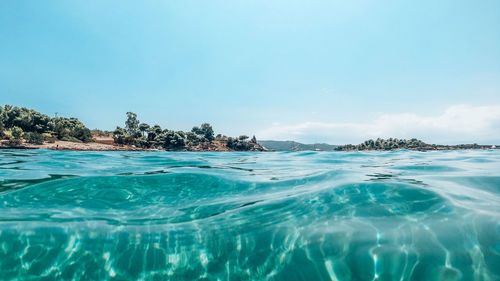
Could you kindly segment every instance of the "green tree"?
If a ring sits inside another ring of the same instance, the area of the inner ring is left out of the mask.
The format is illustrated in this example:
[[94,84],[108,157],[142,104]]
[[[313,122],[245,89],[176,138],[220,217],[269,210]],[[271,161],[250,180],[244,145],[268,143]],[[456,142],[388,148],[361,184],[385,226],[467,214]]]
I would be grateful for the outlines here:
[[185,141],[184,132],[180,131],[174,132],[176,131],[170,130],[164,130],[158,137],[158,142],[163,148],[167,149],[171,149],[175,150],[183,148],[185,145]]
[[192,128],[191,132],[199,136],[200,140],[200,141],[209,142],[213,141],[215,139],[213,127],[208,123],[204,123],[199,127],[196,126]]
[[212,127],[209,123],[203,123],[200,128],[203,136],[208,142],[212,142],[215,138],[214,135],[214,131]]
[[117,144],[121,144],[121,145],[125,144],[125,139],[127,134],[126,130],[118,126],[117,127],[113,132],[113,138],[115,143]]
[[[47,115],[38,112],[34,110],[23,107],[14,107],[10,105],[5,105],[0,111],[0,135],[2,131],[9,130],[11,135],[12,130],[14,127],[18,127],[26,133],[34,133],[49,135],[57,137],[59,139],[74,141],[94,141],[91,137],[90,132],[77,118],[64,118],[62,117],[52,118]],[[34,135],[34,139],[38,138],[38,136]],[[26,135],[30,137],[30,134]]]
[[41,134],[36,132],[29,132],[24,134],[24,137],[28,143],[35,144],[43,144],[44,138],[45,137]]
[[135,140],[135,146],[138,147],[145,148],[149,148],[151,147],[151,143],[144,138],[146,137],[142,137],[140,138]]
[[232,137],[228,137],[226,142],[226,146],[231,149],[234,149],[235,145],[236,142],[237,144],[237,140]]
[[194,126],[191,131],[193,133],[197,135],[200,135],[200,137],[203,133],[201,129],[199,128],[201,127],[195,126]]
[[147,140],[151,142],[156,140],[155,139],[162,133],[163,129],[158,125],[155,125],[147,130],[148,134]]
[[139,124],[139,127],[138,127],[142,134],[142,136],[145,136],[145,132],[147,132],[150,127],[149,125],[145,123],[143,123]]
[[4,110],[2,106],[0,106],[0,138],[2,137],[4,128]]
[[4,127],[7,129],[11,129],[13,126],[13,121],[15,117],[17,111],[15,111],[13,107],[10,105],[5,105],[4,110],[4,119],[3,117]]
[[43,133],[49,131],[49,123],[51,119],[48,115],[42,114],[38,112],[34,111],[32,111],[32,117],[31,119],[33,123],[32,126],[31,131],[33,131],[39,133]]
[[78,124],[77,124],[73,127],[72,136],[73,137],[80,140],[84,142],[92,142],[93,140],[92,135],[89,129],[84,126],[84,125],[80,123]]
[[139,121],[137,120],[137,116],[135,113],[131,112],[127,112],[126,115],[127,115],[127,119],[125,123],[125,128],[129,134],[130,136],[135,135],[138,130]]
[[189,132],[185,133],[185,137],[186,139],[187,145],[191,146],[195,146],[199,144],[200,142],[201,141],[199,136],[195,133],[191,131],[192,132]]

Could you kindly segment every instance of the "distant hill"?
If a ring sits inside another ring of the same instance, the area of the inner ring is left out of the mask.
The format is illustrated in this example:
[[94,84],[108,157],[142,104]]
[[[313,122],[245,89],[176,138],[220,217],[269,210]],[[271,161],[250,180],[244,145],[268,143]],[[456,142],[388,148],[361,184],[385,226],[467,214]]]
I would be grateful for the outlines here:
[[258,143],[270,150],[277,151],[312,151],[316,150],[323,151],[329,151],[333,150],[338,146],[324,143],[309,144],[305,144],[293,141],[281,141],[267,140],[258,141]]

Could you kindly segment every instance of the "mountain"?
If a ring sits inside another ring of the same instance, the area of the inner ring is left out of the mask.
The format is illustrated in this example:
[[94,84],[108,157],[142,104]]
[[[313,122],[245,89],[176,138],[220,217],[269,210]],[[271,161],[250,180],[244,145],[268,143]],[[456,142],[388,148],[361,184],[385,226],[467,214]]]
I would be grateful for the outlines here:
[[313,150],[320,151],[329,151],[333,150],[338,146],[324,143],[309,144],[305,144],[293,141],[282,141],[266,140],[262,140],[257,142],[266,148],[273,151],[309,151],[307,150],[315,151]]

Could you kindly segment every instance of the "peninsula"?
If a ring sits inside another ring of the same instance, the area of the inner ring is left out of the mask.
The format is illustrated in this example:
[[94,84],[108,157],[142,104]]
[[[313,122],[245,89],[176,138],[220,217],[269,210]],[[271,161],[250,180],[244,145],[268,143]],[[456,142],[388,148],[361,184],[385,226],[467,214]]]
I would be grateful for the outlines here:
[[33,149],[41,148],[59,150],[64,150],[115,151],[158,150],[181,151],[266,151],[264,147],[257,143],[255,136],[251,138],[245,135],[237,137],[229,137],[220,134],[215,135],[212,126],[207,123],[194,127],[188,132],[171,130],[162,128],[158,125],[151,126],[138,120],[136,114],[132,112],[127,112],[127,117],[124,128],[118,126],[114,131],[90,130],[80,121],[76,118],[56,117],[51,117],[31,109],[8,105],[0,108],[0,148],[10,148]]

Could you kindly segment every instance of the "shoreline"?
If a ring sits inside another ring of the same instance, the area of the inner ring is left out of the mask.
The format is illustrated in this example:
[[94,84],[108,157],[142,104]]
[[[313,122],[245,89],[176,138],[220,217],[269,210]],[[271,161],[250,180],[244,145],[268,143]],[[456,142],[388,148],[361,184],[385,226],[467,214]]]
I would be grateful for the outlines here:
[[351,148],[345,149],[334,149],[333,151],[349,152],[353,152],[358,151],[356,152],[369,151],[396,151],[400,150],[419,151],[423,152],[432,151],[445,151],[468,150],[493,150],[500,149],[500,147],[499,147],[495,145],[481,145],[474,147],[468,147],[448,146],[444,145],[442,146],[433,147],[411,148],[405,148],[383,149],[349,149]]
[[[163,151],[186,152],[231,152],[237,150],[231,150],[218,144],[213,144],[193,147],[180,150],[170,150],[147,148],[141,148],[129,146],[122,146],[114,144],[106,144],[97,142],[81,143],[65,141],[56,141],[53,143],[45,142],[42,144],[32,144],[24,142],[19,145],[12,145],[7,142],[9,141],[1,140],[0,143],[0,149],[12,149],[27,150],[42,149],[66,151]],[[354,149],[332,150],[321,150],[316,152],[326,152],[330,151],[343,152],[354,152],[375,151],[379,152],[405,150],[425,152],[430,151],[443,151],[466,150],[493,150],[500,149],[500,146],[492,146],[482,145],[474,148],[464,148],[449,146],[445,146],[434,148],[402,148],[383,150],[385,149],[368,149],[358,150]],[[271,152],[275,151],[266,149],[260,151]],[[249,150],[247,151],[260,152],[256,150]]]
[[46,142],[42,144],[32,144],[24,142],[19,145],[11,145],[6,141],[0,141],[0,149],[47,149],[52,150],[75,151],[153,151],[156,149],[147,149],[125,146],[121,146],[108,144],[96,143],[98,142],[81,143],[65,141],[56,141],[52,143]]
[[[61,141],[59,140],[52,143],[46,142],[42,144],[32,144],[23,142],[19,145],[11,145],[7,140],[0,140],[0,149],[24,149],[28,150],[39,149],[57,150],[64,151],[181,151],[204,152],[220,152],[237,151],[226,148],[227,147],[216,141],[210,144],[203,144],[178,150],[170,150],[151,148],[140,148],[131,146],[103,143],[98,140],[95,142],[81,143],[65,141]],[[248,151],[269,151],[264,148],[261,150],[245,150]]]

